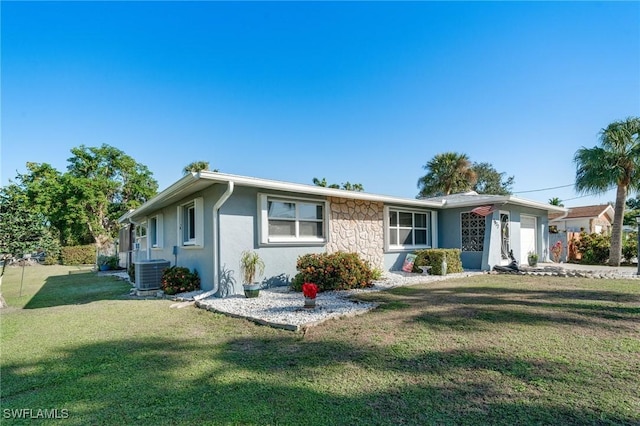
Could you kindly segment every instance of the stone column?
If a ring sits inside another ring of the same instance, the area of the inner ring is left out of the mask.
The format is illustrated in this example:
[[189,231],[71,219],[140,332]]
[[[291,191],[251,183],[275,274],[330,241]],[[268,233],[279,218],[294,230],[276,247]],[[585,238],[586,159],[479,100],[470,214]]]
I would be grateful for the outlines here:
[[365,260],[369,261],[372,267],[382,268],[384,263],[384,238],[383,215],[383,203],[379,202],[330,197],[330,231],[329,242],[327,246],[327,252],[331,253],[337,251],[356,252]]

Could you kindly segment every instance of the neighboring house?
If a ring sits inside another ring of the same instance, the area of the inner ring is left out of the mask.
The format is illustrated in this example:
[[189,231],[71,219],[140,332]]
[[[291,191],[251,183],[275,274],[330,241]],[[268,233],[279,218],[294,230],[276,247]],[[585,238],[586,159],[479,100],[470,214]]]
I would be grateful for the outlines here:
[[550,212],[549,217],[549,225],[554,226],[560,231],[579,232],[583,230],[588,233],[610,233],[614,216],[614,208],[609,204],[605,205],[597,205],[574,207],[568,208],[567,213]]
[[537,252],[542,260],[548,258],[548,212],[565,213],[564,208],[508,196],[479,195],[472,193],[429,199],[408,199],[204,171],[187,175],[138,208],[122,216],[119,221],[126,226],[121,235],[132,235],[132,229],[142,229],[132,241],[133,259],[166,259],[175,264],[197,270],[202,279],[202,288],[218,294],[240,293],[242,289],[239,268],[240,254],[245,250],[256,250],[266,264],[264,282],[270,285],[288,284],[296,273],[296,260],[302,254],[341,251],[357,252],[373,266],[386,270],[399,270],[407,253],[424,248],[461,248],[463,268],[489,270],[495,265],[509,263],[508,253],[511,249],[519,261],[525,263],[528,251]]

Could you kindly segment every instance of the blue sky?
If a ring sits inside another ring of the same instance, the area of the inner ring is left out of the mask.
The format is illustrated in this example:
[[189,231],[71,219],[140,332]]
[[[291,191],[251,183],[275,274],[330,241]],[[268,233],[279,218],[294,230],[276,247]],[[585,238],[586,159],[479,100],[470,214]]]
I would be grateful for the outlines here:
[[[162,189],[181,177],[184,165],[201,159],[224,172],[308,184],[315,176],[333,182],[361,182],[368,192],[414,198],[423,165],[436,154],[450,150],[465,153],[474,161],[491,163],[497,170],[515,176],[514,192],[569,185],[575,178],[574,151],[598,144],[598,131],[612,121],[640,115],[640,2],[515,2],[329,3],[111,2],[6,2],[1,2],[2,185],[24,170],[26,161],[49,163],[64,172],[72,146],[112,144],[150,168]],[[559,196],[569,206],[614,201],[615,194],[578,198],[572,187],[516,195],[540,201]]]

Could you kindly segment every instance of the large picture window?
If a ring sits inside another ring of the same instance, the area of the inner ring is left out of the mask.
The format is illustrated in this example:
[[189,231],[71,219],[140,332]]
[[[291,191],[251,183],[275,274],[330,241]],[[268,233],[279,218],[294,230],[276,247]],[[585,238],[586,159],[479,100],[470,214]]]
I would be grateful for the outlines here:
[[388,211],[388,244],[390,249],[427,248],[431,247],[431,233],[430,228],[431,216],[431,212],[424,212],[408,211],[390,208]]
[[326,241],[326,225],[325,202],[300,199],[291,199],[261,194],[260,199],[262,223],[261,236],[262,243],[272,243],[303,242],[317,243]]
[[484,238],[486,226],[486,219],[485,217],[472,212],[463,212],[461,215],[461,250],[468,252],[482,252],[484,248]]

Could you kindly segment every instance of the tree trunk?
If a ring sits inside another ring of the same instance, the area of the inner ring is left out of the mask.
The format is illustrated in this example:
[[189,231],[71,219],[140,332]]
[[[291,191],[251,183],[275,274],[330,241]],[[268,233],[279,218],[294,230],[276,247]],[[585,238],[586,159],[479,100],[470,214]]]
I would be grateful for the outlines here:
[[627,186],[623,185],[618,185],[616,197],[616,203],[614,209],[614,218],[612,226],[611,241],[609,261],[609,266],[620,266],[622,245],[622,231],[624,216],[625,205],[627,196]]

